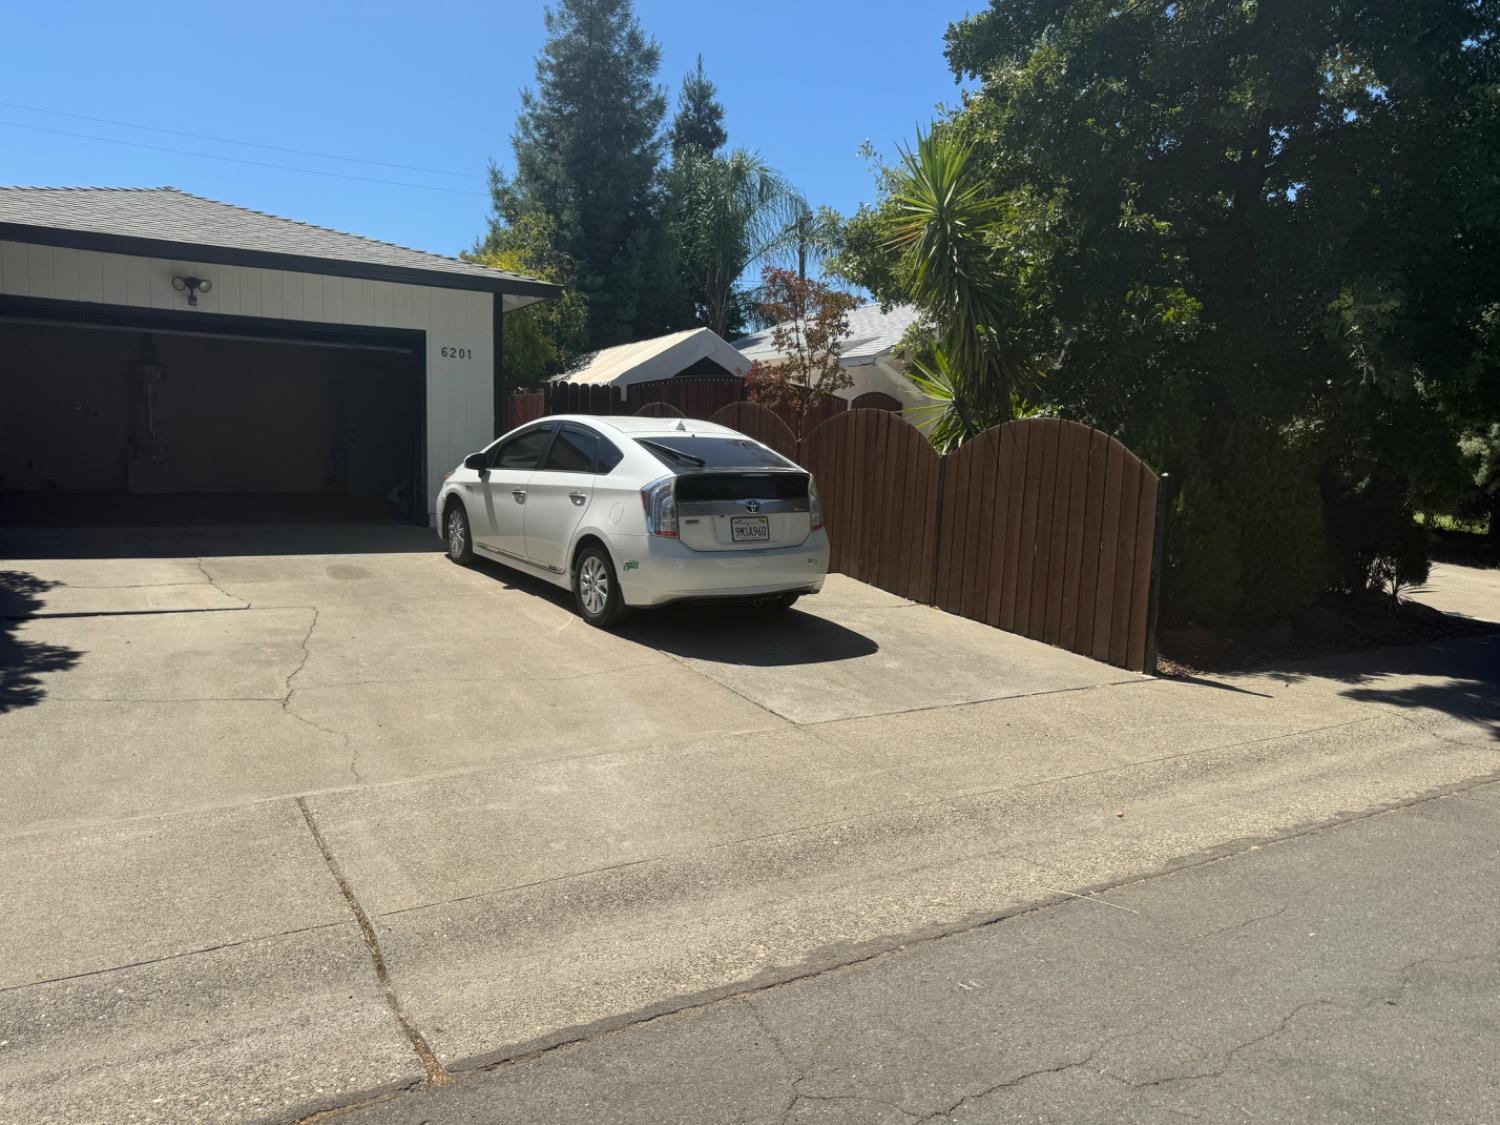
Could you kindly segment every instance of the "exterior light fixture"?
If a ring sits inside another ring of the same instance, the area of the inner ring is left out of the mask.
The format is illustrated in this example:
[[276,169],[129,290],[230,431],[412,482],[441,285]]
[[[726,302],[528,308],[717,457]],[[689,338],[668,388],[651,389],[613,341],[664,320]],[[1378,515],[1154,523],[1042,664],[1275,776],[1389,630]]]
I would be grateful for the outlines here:
[[172,285],[175,291],[188,291],[189,296],[188,301],[189,305],[196,306],[198,302],[197,297],[200,292],[206,294],[212,290],[212,281],[194,276],[173,276]]

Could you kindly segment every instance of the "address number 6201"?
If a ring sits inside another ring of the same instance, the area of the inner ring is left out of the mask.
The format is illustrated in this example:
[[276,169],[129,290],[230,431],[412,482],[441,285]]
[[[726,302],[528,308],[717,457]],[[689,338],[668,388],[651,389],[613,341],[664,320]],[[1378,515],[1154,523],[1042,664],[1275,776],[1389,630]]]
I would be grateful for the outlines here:
[[440,355],[444,358],[467,359],[472,357],[472,349],[467,347],[449,346],[443,346],[440,350]]

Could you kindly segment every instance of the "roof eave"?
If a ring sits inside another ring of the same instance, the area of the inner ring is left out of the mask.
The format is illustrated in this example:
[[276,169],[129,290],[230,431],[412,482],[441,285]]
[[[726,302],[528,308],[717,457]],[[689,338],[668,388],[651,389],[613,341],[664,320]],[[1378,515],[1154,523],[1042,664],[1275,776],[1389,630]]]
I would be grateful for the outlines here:
[[540,300],[555,298],[563,290],[557,285],[527,278],[508,278],[496,272],[493,276],[327,258],[241,248],[161,240],[103,232],[77,230],[18,223],[0,222],[0,240],[224,265],[243,266],[520,296]]

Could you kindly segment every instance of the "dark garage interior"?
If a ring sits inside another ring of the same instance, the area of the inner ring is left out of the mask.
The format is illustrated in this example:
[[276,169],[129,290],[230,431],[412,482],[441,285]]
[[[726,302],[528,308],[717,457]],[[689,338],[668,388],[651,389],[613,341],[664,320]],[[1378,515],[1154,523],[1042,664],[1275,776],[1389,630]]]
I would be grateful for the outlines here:
[[425,516],[421,469],[423,422],[421,363],[410,343],[270,339],[226,332],[196,332],[0,318],[0,521],[14,525],[120,525],[410,521]]

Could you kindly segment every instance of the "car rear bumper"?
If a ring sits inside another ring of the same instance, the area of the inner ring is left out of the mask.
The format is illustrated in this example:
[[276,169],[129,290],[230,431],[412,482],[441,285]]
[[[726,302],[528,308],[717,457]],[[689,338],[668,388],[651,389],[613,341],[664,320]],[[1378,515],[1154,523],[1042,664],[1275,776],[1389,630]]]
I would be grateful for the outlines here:
[[796,547],[740,551],[707,552],[692,550],[677,540],[653,536],[619,537],[610,543],[625,604],[633,606],[656,606],[675,601],[720,598],[748,598],[791,592],[816,592],[821,589],[828,570],[829,546],[825,531],[815,531]]

